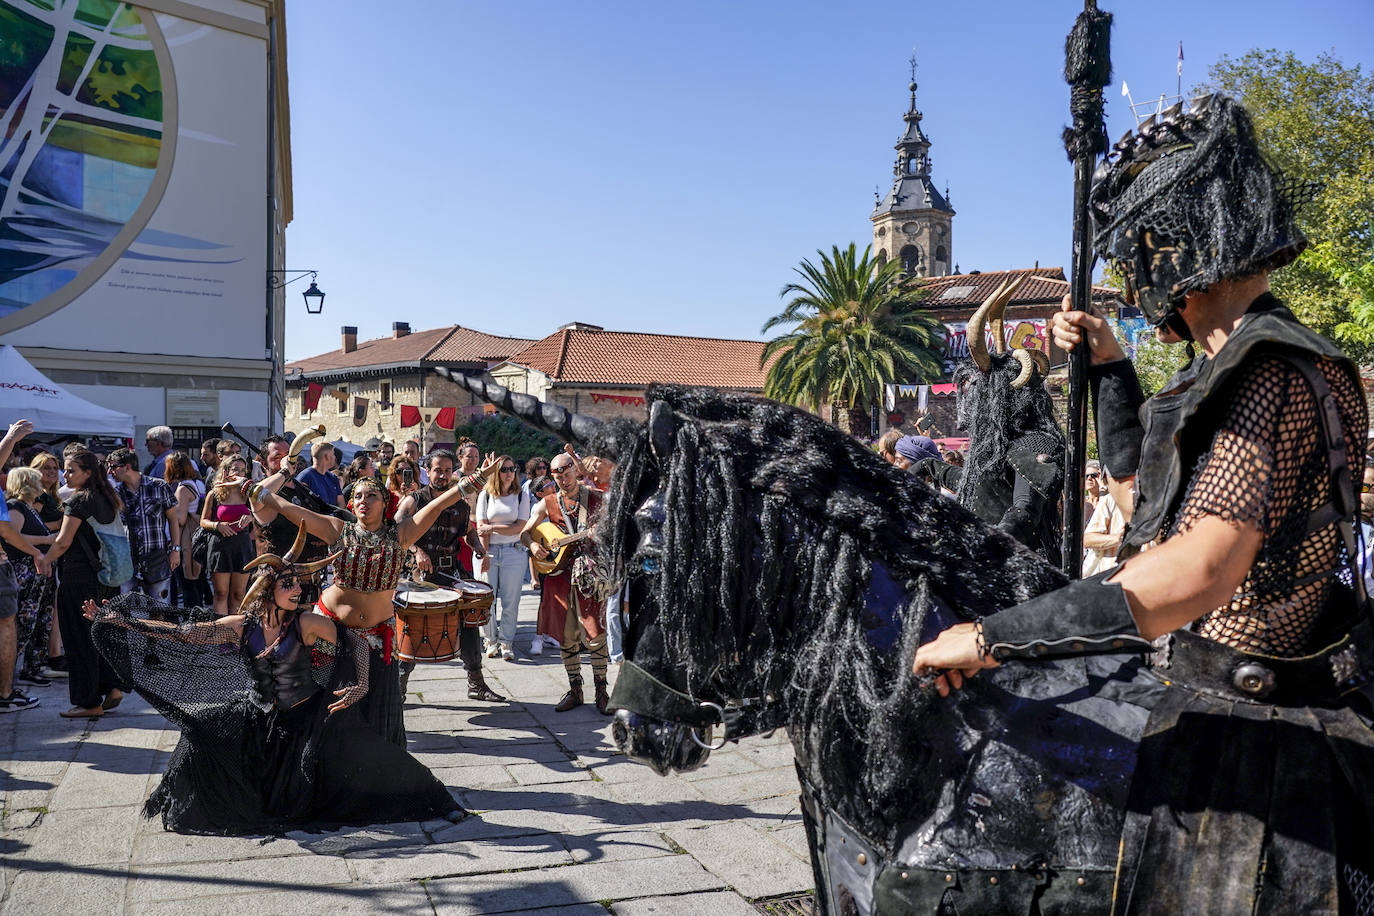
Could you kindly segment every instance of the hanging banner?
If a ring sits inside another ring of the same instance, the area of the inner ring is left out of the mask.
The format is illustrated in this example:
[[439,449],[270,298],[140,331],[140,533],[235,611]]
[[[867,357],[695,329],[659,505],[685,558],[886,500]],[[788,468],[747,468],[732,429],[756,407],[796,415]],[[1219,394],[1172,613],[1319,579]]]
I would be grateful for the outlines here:
[[472,405],[458,408],[457,412],[466,422],[483,416],[485,412],[484,408],[489,405]]
[[456,424],[456,419],[457,411],[455,407],[446,407],[439,410],[434,421],[438,427],[447,431],[454,431]]
[[317,383],[307,383],[304,402],[304,413],[312,413],[317,409],[324,390],[322,385]]
[[354,396],[353,401],[353,424],[356,428],[364,426],[367,420],[368,406],[369,400],[365,397]]
[[591,397],[594,403],[599,403],[603,401],[610,401],[625,406],[644,406],[646,403],[645,398],[641,396],[605,394],[599,393],[591,393]]
[[349,396],[347,387],[335,388],[330,392],[333,397],[344,405],[348,404]]
[[414,426],[421,422],[421,416],[418,408],[412,405],[402,405],[400,417],[401,427],[406,428]]
[[422,424],[427,428],[433,424],[437,414],[437,408],[421,406],[418,409]]

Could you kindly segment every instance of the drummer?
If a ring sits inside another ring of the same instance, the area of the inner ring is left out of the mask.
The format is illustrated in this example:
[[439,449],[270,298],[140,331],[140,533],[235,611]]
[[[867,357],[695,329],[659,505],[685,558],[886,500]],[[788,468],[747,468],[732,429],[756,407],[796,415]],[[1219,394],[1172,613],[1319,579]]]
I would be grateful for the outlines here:
[[354,485],[351,507],[358,520],[351,523],[299,507],[276,495],[286,476],[280,471],[249,489],[250,502],[272,508],[293,522],[304,523],[308,532],[344,552],[335,565],[335,578],[315,606],[318,612],[336,619],[366,637],[371,649],[369,694],[355,706],[370,726],[395,743],[405,746],[401,685],[391,653],[395,633],[393,602],[408,548],[432,526],[446,507],[462,503],[464,492],[476,492],[498,466],[496,455],[489,455],[476,474],[466,477],[408,517],[390,522],[385,520],[386,495],[375,478],[363,478]]
[[[443,587],[451,586],[459,579],[473,579],[471,557],[482,558],[482,548],[475,532],[468,499],[451,500],[436,519],[411,547],[416,569],[421,578]],[[454,474],[455,455],[447,449],[431,451],[426,460],[429,483],[402,499],[396,513],[397,522],[412,518],[451,491]],[[469,699],[485,701],[505,701],[505,697],[493,691],[483,678],[479,627],[460,626],[459,653],[467,672]],[[402,692],[416,663],[403,660],[400,664]]]

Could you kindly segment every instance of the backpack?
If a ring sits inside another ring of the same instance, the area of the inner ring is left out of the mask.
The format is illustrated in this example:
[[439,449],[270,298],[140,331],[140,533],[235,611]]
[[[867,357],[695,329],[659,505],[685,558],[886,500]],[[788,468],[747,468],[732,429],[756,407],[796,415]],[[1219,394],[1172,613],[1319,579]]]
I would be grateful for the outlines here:
[[128,532],[117,512],[112,521],[108,523],[98,523],[93,516],[86,519],[94,531],[100,544],[98,581],[103,585],[113,588],[121,585],[133,578],[134,570]]

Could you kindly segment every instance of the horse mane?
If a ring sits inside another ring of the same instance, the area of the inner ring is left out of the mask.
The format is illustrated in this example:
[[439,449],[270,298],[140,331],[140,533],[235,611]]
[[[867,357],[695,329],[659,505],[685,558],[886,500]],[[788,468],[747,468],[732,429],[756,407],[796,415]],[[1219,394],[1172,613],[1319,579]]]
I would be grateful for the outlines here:
[[[744,697],[781,690],[802,771],[826,802],[870,836],[893,840],[897,818],[912,807],[895,803],[919,791],[913,734],[934,692],[910,673],[926,616],[936,604],[967,620],[1006,607],[1065,583],[1063,575],[1025,547],[809,413],[771,401],[704,388],[654,386],[647,398],[671,406],[676,426],[672,451],[660,467],[643,426],[608,425],[594,447],[616,456],[617,467],[598,532],[602,553],[621,573],[649,575],[665,642],[663,662],[684,674],[687,693],[703,697]],[[657,487],[665,496],[664,555],[658,570],[644,574],[630,567],[638,535],[632,513]],[[901,589],[876,616],[868,598],[876,566]],[[884,612],[897,635],[885,644],[874,636]]]

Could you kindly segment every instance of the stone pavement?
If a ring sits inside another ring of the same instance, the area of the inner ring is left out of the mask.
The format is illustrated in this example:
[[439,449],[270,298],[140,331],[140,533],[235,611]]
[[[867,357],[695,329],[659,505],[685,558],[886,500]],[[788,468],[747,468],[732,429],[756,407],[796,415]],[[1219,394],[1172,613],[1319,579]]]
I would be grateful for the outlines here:
[[244,838],[179,836],[140,816],[140,806],[158,779],[179,734],[137,696],[129,696],[117,711],[93,722],[63,720],[56,713],[68,706],[65,680],[32,692],[42,700],[40,708],[0,717],[3,817],[0,834],[0,914],[127,914],[410,913],[460,914],[537,912],[551,916],[615,913],[621,916],[754,915],[753,901],[810,890],[812,881],[790,746],[782,734],[719,750],[695,773],[662,778],[614,752],[607,721],[590,705],[563,715],[552,710],[567,685],[556,651],[532,659],[526,656],[538,599],[527,591],[522,600],[517,662],[486,660],[487,679],[512,702],[487,705],[468,700],[461,663],[419,666],[411,679],[406,716],[411,749],[474,815],[463,822],[402,823],[316,834]]

